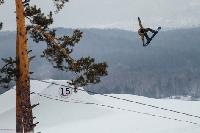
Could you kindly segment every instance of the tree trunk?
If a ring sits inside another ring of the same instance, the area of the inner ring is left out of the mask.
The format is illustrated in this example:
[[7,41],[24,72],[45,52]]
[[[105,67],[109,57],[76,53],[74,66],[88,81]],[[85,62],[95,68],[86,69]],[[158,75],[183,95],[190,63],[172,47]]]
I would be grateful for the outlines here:
[[28,52],[27,39],[27,34],[25,26],[24,6],[23,5],[22,0],[16,0],[16,13],[17,29],[16,54],[17,64],[16,66],[18,70],[16,85],[16,127],[17,133],[21,133],[25,132],[25,133],[29,132],[33,132],[33,123],[32,110],[30,100],[30,87],[29,68]]
[[[17,73],[16,78],[17,76],[16,80],[17,78],[16,83],[16,132],[18,133],[22,133],[23,131],[22,115],[21,106],[21,90],[18,88],[20,88],[19,85],[19,75],[18,77],[19,73],[18,75]],[[19,58],[18,54],[19,55],[18,51],[19,47],[18,37],[18,33],[16,36],[16,61],[18,62]],[[18,73],[19,71],[19,63],[16,63],[16,69]]]

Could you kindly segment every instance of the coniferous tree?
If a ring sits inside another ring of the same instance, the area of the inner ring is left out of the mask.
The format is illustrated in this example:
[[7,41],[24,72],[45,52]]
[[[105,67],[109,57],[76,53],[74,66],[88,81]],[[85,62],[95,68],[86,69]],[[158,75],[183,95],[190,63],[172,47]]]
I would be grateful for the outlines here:
[[[70,83],[76,87],[83,86],[90,84],[95,84],[100,82],[100,78],[107,75],[107,65],[105,62],[101,63],[95,63],[95,59],[90,57],[81,57],[80,59],[76,59],[71,56],[71,54],[73,51],[73,47],[78,44],[78,43],[82,37],[82,32],[79,30],[74,30],[72,36],[68,36],[66,35],[62,36],[58,36],[55,29],[50,29],[49,27],[53,22],[53,14],[59,12],[63,8],[65,4],[69,0],[52,0],[56,8],[54,12],[50,11],[48,15],[45,15],[39,7],[38,9],[36,5],[30,6],[29,3],[30,0],[16,0],[16,20],[17,24],[16,47],[16,59],[12,58],[4,59],[5,65],[0,69],[1,73],[0,78],[0,84],[6,83],[6,84],[13,80],[16,80],[16,133],[29,132],[33,132],[35,127],[38,122],[34,124],[33,121],[34,117],[32,115],[32,108],[36,106],[32,105],[31,107],[30,96],[30,91],[29,62],[33,57],[28,58],[28,54],[29,52],[27,44],[27,33],[29,33],[34,42],[38,43],[42,41],[47,43],[47,47],[42,53],[41,57],[45,58],[52,63],[53,67],[66,72],[72,72],[76,73],[77,77],[71,80],[73,81]],[[24,23],[26,18],[30,23],[28,26]],[[5,1],[1,0],[0,3]]]

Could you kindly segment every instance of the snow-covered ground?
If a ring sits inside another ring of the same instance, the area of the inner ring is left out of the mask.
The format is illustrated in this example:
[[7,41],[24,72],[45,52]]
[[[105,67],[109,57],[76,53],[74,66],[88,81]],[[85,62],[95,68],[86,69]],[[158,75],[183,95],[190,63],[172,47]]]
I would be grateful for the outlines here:
[[[200,119],[193,117],[153,108],[139,104],[129,102],[99,95],[90,95],[82,90],[74,93],[69,97],[64,98],[60,96],[61,90],[61,86],[37,81],[31,81],[31,90],[40,94],[33,94],[31,100],[33,104],[40,102],[40,105],[33,109],[34,116],[36,116],[35,122],[40,121],[35,130],[44,133],[200,133]],[[108,96],[113,96],[140,102],[183,112],[194,115],[200,116],[200,101],[184,101],[172,99],[154,99],[132,95],[113,94]],[[0,129],[15,129],[15,90],[13,89],[1,95],[0,96]],[[47,80],[50,82],[54,82],[67,85],[66,81]],[[14,133],[14,130],[0,130],[0,133]],[[183,121],[187,121],[199,123],[195,125]],[[172,119],[165,119],[158,116],[168,117]],[[155,115],[157,116],[151,116],[150,114]],[[183,120],[179,121],[173,119]]]

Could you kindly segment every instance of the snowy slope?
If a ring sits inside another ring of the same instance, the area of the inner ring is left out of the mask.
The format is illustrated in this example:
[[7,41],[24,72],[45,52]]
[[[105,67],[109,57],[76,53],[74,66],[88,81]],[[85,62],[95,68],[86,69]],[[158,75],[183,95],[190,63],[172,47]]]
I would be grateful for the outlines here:
[[[36,127],[36,131],[40,131],[43,133],[67,133],[65,132],[74,133],[134,133],[132,132],[139,133],[200,133],[200,124],[195,125],[183,121],[189,121],[193,122],[200,123],[200,119],[170,112],[158,109],[155,109],[137,104],[115,99],[108,97],[100,95],[90,95],[82,91],[78,91],[78,93],[73,93],[70,97],[66,98],[61,98],[59,94],[59,90],[60,86],[48,83],[45,83],[37,81],[31,81],[31,90],[41,95],[32,95],[32,104],[40,102],[40,105],[33,109],[34,116],[37,116],[36,121],[40,122],[38,126]],[[165,99],[152,99],[144,97],[129,95],[113,94],[112,96],[128,99],[144,103],[149,104],[180,111],[185,112],[191,114],[200,116],[200,101],[185,101]],[[15,129],[15,94],[14,90],[10,90],[2,95],[0,95],[0,128],[8,128]],[[67,85],[66,81],[47,80],[49,82],[54,82],[58,84],[62,84]],[[179,121],[164,119],[156,116],[163,116],[182,120],[181,122]],[[140,113],[135,113],[126,110],[129,110],[151,114],[157,115],[153,116],[147,115]],[[102,107],[101,104],[108,105],[115,108]],[[0,133],[9,133],[15,131],[1,131],[0,129]],[[90,103],[96,103],[94,104],[88,104]]]

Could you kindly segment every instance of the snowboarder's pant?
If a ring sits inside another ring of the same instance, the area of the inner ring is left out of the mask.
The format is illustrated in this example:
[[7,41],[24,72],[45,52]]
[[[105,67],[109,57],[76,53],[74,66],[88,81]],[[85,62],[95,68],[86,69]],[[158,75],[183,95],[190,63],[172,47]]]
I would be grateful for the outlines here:
[[146,28],[145,31],[144,36],[145,36],[147,40],[151,40],[150,39],[147,33],[149,31],[153,33],[153,35],[156,31],[150,28]]
[[144,35],[147,40],[151,40],[150,39],[147,33],[145,31]]
[[150,28],[146,28],[145,31],[146,32],[151,31],[149,32],[155,33],[156,31]]

